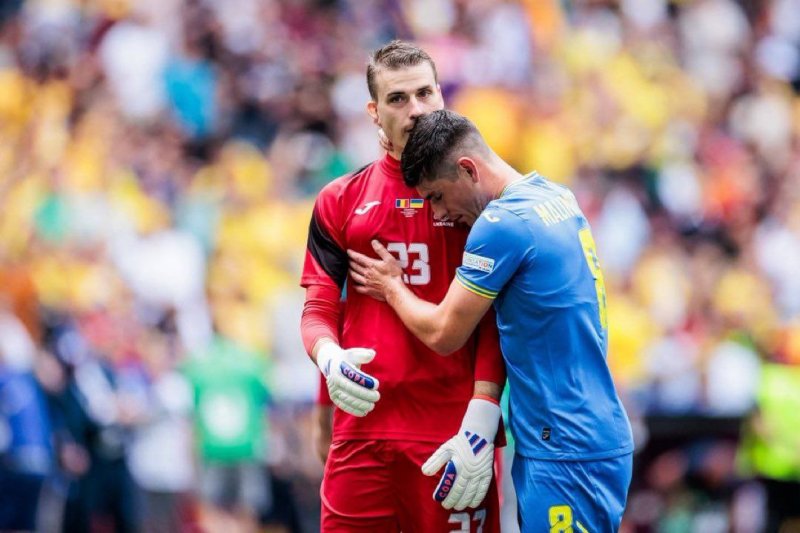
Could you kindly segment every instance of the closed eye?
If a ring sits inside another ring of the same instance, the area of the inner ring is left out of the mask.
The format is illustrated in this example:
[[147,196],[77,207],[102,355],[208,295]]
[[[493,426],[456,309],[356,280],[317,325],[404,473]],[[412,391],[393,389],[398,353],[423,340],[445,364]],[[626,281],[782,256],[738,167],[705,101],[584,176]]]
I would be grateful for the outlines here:
[[441,193],[437,193],[435,194],[431,194],[428,196],[428,200],[432,203],[436,203],[440,202],[442,198],[442,194]]

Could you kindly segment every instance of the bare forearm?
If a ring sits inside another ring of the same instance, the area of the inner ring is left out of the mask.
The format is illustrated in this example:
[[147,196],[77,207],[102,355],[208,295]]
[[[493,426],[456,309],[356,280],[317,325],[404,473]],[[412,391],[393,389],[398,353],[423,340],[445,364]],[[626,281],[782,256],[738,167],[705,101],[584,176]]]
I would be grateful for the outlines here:
[[402,272],[395,258],[377,241],[371,242],[380,259],[375,259],[349,249],[348,254],[351,260],[349,274],[354,283],[356,291],[380,300],[384,300],[392,306],[408,329],[425,344],[439,354],[449,354],[462,347],[483,316],[491,305],[491,300],[462,288],[460,284],[453,282],[444,299],[440,304],[436,305],[419,298],[406,287],[402,280]]
[[[463,345],[463,341],[457,346],[443,338],[446,327],[446,318],[443,312],[442,305],[436,305],[421,299],[414,294],[402,283],[394,283],[387,287],[386,299],[410,331],[430,348],[439,353],[450,353]],[[474,383],[473,396],[484,396],[489,397],[499,402],[502,392],[503,385],[492,381],[478,380]]]
[[[386,286],[386,302],[393,308],[407,328],[428,347],[439,353],[450,353],[456,349],[448,350],[447,343],[443,343],[444,327],[441,305],[437,305],[419,298],[409,290],[403,282],[399,281]],[[445,348],[444,352],[441,348]]]

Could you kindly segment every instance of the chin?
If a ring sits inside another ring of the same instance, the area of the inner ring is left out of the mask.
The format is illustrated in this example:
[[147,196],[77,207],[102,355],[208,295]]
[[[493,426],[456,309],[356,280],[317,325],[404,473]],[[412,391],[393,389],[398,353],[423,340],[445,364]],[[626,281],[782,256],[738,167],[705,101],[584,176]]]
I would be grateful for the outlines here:
[[476,219],[474,218],[469,218],[463,217],[459,220],[459,224],[466,227],[470,227],[471,228],[473,226]]

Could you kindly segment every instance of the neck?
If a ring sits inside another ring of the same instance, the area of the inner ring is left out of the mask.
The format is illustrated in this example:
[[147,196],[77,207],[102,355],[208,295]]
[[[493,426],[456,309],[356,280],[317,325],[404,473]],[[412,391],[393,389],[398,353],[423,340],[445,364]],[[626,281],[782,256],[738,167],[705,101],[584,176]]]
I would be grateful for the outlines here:
[[514,182],[524,179],[524,175],[521,174],[503,160],[500,160],[495,162],[492,172],[496,179],[491,189],[492,199],[496,199],[500,197],[505,189]]

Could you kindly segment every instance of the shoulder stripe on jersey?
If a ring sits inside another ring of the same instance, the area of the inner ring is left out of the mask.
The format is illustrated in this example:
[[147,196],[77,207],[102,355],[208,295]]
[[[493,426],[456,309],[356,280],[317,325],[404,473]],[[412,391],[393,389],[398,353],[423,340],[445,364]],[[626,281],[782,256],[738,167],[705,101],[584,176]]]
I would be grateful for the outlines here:
[[[336,242],[326,231],[317,219],[318,213],[315,208],[310,224],[307,245],[308,251],[322,268],[341,290],[344,286],[348,269],[348,258],[345,250],[341,249]],[[364,172],[372,163],[368,163],[345,177],[346,180],[351,180]]]
[[341,249],[331,236],[326,232],[317,219],[317,212],[315,210],[310,223],[307,246],[309,252],[321,267],[336,284],[339,288],[343,287],[346,279],[348,268],[348,258],[345,250]]
[[471,282],[465,278],[463,276],[460,272],[457,272],[456,275],[457,280],[465,289],[478,295],[490,299],[495,299],[499,293],[479,286]]
[[374,163],[368,163],[355,171],[348,176],[348,179],[352,179],[360,174],[370,166]]

